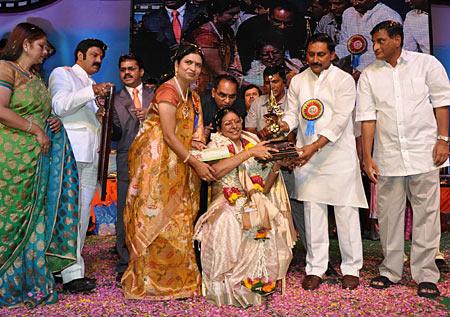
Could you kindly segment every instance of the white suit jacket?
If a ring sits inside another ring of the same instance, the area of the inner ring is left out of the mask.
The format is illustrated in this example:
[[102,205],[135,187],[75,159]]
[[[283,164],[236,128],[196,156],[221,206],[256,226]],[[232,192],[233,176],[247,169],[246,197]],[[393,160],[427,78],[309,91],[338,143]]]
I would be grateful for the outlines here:
[[53,70],[49,79],[49,89],[52,96],[52,105],[53,111],[61,120],[67,132],[77,162],[94,163],[98,163],[98,149],[100,142],[100,138],[101,126],[95,115],[98,108],[95,102],[95,95],[91,85],[95,83],[79,65],[76,64],[71,67],[59,67]]

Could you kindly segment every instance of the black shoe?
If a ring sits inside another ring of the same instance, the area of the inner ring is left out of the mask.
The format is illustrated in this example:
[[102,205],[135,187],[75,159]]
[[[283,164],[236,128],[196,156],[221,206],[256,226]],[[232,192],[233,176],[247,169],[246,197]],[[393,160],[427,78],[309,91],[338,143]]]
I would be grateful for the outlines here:
[[331,263],[328,263],[328,267],[325,273],[326,276],[338,276],[338,274],[334,268],[332,267]]
[[449,273],[450,271],[449,265],[448,265],[444,259],[436,259],[435,262],[441,274],[445,273]]
[[53,276],[55,283],[59,284],[63,283],[62,276],[60,275],[56,275],[54,274]]
[[96,286],[95,282],[93,282],[85,278],[79,278],[81,279],[76,279],[69,282],[63,284],[63,289],[65,292],[74,293],[80,293],[89,292],[95,289],[97,287]]
[[96,284],[97,281],[96,278],[94,278],[84,277],[84,279],[94,284]]
[[115,282],[116,280],[116,285],[119,289],[120,288],[122,287],[121,282],[122,278],[124,274],[124,272],[118,272],[116,276]]

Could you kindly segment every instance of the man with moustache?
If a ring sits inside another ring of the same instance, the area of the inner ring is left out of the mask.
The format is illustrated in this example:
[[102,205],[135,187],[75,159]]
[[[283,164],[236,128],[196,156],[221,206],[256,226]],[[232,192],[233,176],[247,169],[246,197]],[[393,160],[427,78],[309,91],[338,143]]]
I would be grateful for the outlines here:
[[128,265],[129,254],[125,242],[125,237],[123,215],[129,182],[128,177],[128,151],[133,141],[139,130],[140,125],[146,116],[152,99],[154,89],[145,88],[142,82],[144,72],[141,59],[133,54],[122,55],[119,59],[119,64],[120,78],[124,86],[122,90],[116,93],[114,99],[114,106],[112,114],[113,121],[112,124],[113,129],[112,140],[118,142],[116,160],[117,164],[117,211],[116,234],[116,247],[119,259],[116,265],[116,282],[120,283],[122,277]]
[[292,79],[288,92],[288,103],[282,124],[282,131],[291,131],[298,127],[297,144],[300,157],[298,166],[295,170],[295,199],[304,202],[305,229],[307,249],[306,264],[306,276],[302,283],[302,287],[307,290],[313,290],[318,288],[327,269],[329,240],[328,233],[328,216],[327,205],[334,206],[335,215],[342,261],[340,269],[343,275],[342,284],[343,289],[355,289],[359,284],[359,271],[362,267],[362,246],[358,208],[368,208],[362,183],[353,130],[352,113],[355,107],[356,89],[352,76],[331,64],[335,57],[334,43],[327,34],[317,33],[309,39],[307,47],[307,61],[310,67]]
[[385,289],[401,280],[404,262],[404,216],[406,197],[410,201],[413,211],[413,230],[410,262],[412,279],[419,285],[417,291],[419,296],[434,298],[440,295],[437,285],[440,275],[435,259],[440,239],[440,189],[439,168],[448,166],[449,144],[448,129],[449,125],[450,85],[446,70],[439,61],[431,55],[403,50],[403,30],[401,24],[394,21],[383,21],[371,31],[374,51],[377,59],[362,72],[358,87],[358,102],[356,120],[362,122],[363,158],[364,170],[372,182],[376,183],[378,193],[377,198],[378,219],[380,226],[380,238],[384,259],[379,268],[380,275],[371,280],[371,287]]
[[286,58],[300,58],[302,49],[303,49],[306,37],[304,18],[300,18],[297,13],[295,6],[286,0],[275,0],[272,5],[268,14],[260,15],[250,18],[241,24],[236,35],[237,46],[243,71],[245,75],[251,66],[251,62],[255,59],[255,55],[258,48],[258,44],[263,42],[267,38],[277,37],[282,41],[285,48],[285,54]]
[[261,88],[253,84],[245,85],[242,89],[242,93],[244,100],[246,110],[247,114],[252,104],[262,93]]
[[376,59],[375,58],[370,42],[371,38],[370,33],[374,26],[383,21],[390,20],[396,21],[402,24],[402,20],[399,14],[395,11],[377,0],[352,0],[352,7],[345,10],[342,16],[342,28],[340,36],[339,43],[336,47],[336,55],[340,58],[346,57],[351,53],[348,48],[348,43],[350,39],[356,39],[356,36],[362,36],[366,43],[366,51],[360,54],[353,54],[353,75],[355,79],[358,79],[361,71],[372,62]]
[[89,222],[90,206],[96,189],[98,165],[98,153],[100,142],[101,124],[99,118],[103,112],[96,103],[96,98],[105,96],[110,93],[111,83],[95,83],[91,76],[99,71],[107,48],[106,44],[97,39],[87,39],[80,42],[75,49],[75,64],[71,67],[59,67],[53,70],[49,78],[49,89],[52,96],[52,105],[53,111],[61,120],[67,132],[76,160],[79,177],[80,204],[77,247],[77,262],[61,272],[64,290],[73,293],[92,291],[96,286],[95,279],[86,278],[84,261],[81,255]]
[[336,45],[339,43],[340,33],[341,33],[342,19],[343,12],[348,8],[349,8],[351,4],[351,0],[328,0],[329,4],[330,12],[322,17],[319,22],[315,31],[315,33],[324,33],[328,35],[332,38]]
[[[257,134],[261,140],[266,140],[270,133],[266,126],[264,115],[268,113],[267,109],[269,104],[269,99],[270,95],[266,94],[257,98],[252,104],[245,118],[245,129],[250,132]],[[276,66],[266,67],[263,74],[265,90],[269,93],[271,88],[277,103],[284,112],[287,106],[286,85],[286,76],[284,67],[280,65]],[[294,197],[290,199],[292,212],[296,228],[299,232],[300,237],[305,248],[306,248],[305,231],[305,225],[302,205],[295,199],[295,185],[294,174],[290,171],[283,169],[282,172],[285,183],[290,197]],[[295,135],[291,134],[287,136],[290,141],[295,142]],[[268,77],[272,75],[272,79]]]
[[412,10],[407,13],[404,23],[404,50],[415,51],[430,54],[430,37],[428,25],[429,25],[429,18],[428,13],[429,7],[428,0],[405,0],[405,3],[409,4]]

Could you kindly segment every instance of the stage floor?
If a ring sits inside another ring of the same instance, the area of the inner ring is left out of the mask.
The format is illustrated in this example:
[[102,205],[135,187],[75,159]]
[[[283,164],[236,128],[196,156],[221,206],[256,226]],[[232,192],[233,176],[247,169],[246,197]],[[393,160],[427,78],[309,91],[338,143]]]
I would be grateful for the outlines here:
[[[261,306],[242,309],[231,307],[217,307],[208,303],[201,297],[191,299],[160,302],[144,301],[125,301],[121,289],[116,287],[114,267],[116,256],[112,251],[114,244],[114,237],[89,236],[84,251],[87,276],[97,278],[97,288],[92,294],[74,295],[61,294],[58,303],[29,310],[25,308],[0,309],[0,316],[121,316],[273,316],[412,316],[448,316],[450,308],[450,274],[442,275],[438,286],[443,296],[435,300],[426,299],[416,296],[416,284],[410,280],[410,270],[406,267],[404,277],[401,283],[386,290],[380,291],[368,287],[368,281],[377,274],[377,266],[381,259],[381,248],[378,241],[364,240],[364,267],[361,273],[362,285],[354,291],[342,290],[338,278],[326,278],[325,283],[316,291],[304,291],[301,287],[301,282],[304,276],[304,253],[298,245],[295,251],[295,263],[291,266],[287,278],[287,289],[285,294],[275,293]],[[338,270],[338,241],[332,238],[330,248],[332,265]],[[445,232],[442,238],[441,244],[447,260],[450,261],[450,232]],[[407,254],[409,251],[409,242],[407,242]]]

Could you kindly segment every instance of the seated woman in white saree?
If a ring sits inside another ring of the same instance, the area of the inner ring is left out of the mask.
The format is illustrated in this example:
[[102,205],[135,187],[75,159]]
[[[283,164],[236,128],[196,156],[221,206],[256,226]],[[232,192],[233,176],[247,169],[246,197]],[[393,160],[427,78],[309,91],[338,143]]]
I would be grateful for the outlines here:
[[196,223],[194,238],[201,243],[201,252],[203,295],[217,305],[234,305],[244,307],[260,304],[265,296],[276,290],[277,281],[285,278],[292,256],[295,234],[290,209],[289,200],[279,168],[279,163],[260,164],[255,159],[270,158],[272,149],[266,146],[266,142],[259,142],[256,135],[242,130],[242,119],[232,108],[223,108],[216,114],[217,133],[212,135],[208,148],[227,148],[232,156],[213,164],[218,181],[213,183],[212,200],[207,212]]

